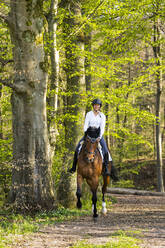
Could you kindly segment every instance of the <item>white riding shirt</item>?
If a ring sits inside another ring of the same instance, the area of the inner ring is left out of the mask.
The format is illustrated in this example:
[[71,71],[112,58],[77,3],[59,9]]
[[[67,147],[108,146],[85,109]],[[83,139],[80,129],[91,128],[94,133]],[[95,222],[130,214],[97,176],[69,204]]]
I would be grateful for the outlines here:
[[91,111],[87,113],[85,118],[84,127],[84,131],[85,133],[90,126],[93,127],[99,128],[100,126],[100,134],[99,138],[101,139],[102,135],[103,136],[105,128],[105,124],[106,120],[105,116],[102,112],[98,112],[98,113],[96,116],[93,111]]

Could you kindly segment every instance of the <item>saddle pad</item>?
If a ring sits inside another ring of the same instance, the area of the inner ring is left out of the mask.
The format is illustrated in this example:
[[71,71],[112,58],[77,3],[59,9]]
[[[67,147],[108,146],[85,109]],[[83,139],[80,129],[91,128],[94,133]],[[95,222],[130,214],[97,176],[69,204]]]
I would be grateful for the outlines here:
[[83,139],[80,143],[79,149],[78,150],[78,154],[79,154],[82,148],[82,146],[84,142]]
[[[104,157],[102,149],[100,142],[98,145],[98,149],[101,155],[102,159],[103,163],[104,161]],[[81,141],[80,144],[78,151],[78,155],[79,154],[82,148],[82,146],[84,142],[85,141]],[[109,157],[109,161],[112,161],[112,159],[109,151],[108,153]]]

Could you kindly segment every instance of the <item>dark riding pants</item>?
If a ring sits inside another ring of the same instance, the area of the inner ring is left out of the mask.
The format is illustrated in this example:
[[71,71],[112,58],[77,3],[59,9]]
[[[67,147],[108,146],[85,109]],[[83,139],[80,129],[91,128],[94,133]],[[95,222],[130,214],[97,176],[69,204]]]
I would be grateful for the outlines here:
[[108,152],[108,148],[103,136],[102,137],[100,141],[100,142],[102,149],[103,155],[107,154]]

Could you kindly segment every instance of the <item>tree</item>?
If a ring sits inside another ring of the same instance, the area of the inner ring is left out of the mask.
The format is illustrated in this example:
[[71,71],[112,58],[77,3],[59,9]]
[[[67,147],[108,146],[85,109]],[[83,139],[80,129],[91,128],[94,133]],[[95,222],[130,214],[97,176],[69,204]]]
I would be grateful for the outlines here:
[[50,146],[48,138],[47,126],[46,103],[47,81],[47,62],[45,58],[43,43],[43,39],[44,27],[46,23],[43,13],[43,1],[41,0],[34,1],[22,0],[11,1],[10,2],[10,11],[8,17],[4,19],[7,21],[10,31],[11,40],[13,45],[14,75],[13,84],[8,81],[5,84],[13,89],[11,101],[12,103],[13,129],[13,158],[12,181],[12,186],[10,196],[11,202],[15,203],[17,209],[25,211],[30,209],[34,210],[42,208],[49,209],[53,207],[54,200],[54,196],[51,172],[51,161]]
[[[156,98],[155,111],[156,109],[156,142],[157,162],[157,169],[158,187],[158,191],[163,192],[164,192],[163,172],[163,166],[162,147],[162,138],[161,123],[162,115],[161,111],[162,107],[162,80],[161,57],[161,45],[160,41],[161,37],[160,30],[159,21],[159,17],[158,19],[154,21],[154,38],[153,36],[154,41],[153,45],[153,49],[155,60],[156,67],[157,67],[155,75],[155,82],[157,87]],[[157,6],[159,10],[159,8],[161,6]]]
[[[49,81],[50,81],[48,89],[48,99],[47,101],[49,106],[48,115],[48,127],[50,135],[50,141],[52,149],[54,150],[54,146],[56,142],[56,137],[58,133],[56,122],[52,120],[54,120],[57,113],[58,105],[58,101],[59,81],[59,52],[57,48],[57,22],[58,4],[58,0],[51,0],[48,14],[45,16],[47,16],[48,26],[48,40],[47,44],[48,48],[48,54],[50,57],[50,77]],[[54,153],[52,150],[52,157]]]
[[75,180],[66,173],[66,171],[71,165],[73,158],[73,153],[81,135],[82,126],[85,110],[83,106],[82,107],[83,94],[85,90],[85,74],[84,63],[85,59],[83,55],[84,49],[84,39],[83,32],[80,30],[79,32],[75,33],[81,23],[81,2],[75,1],[76,2],[65,1],[61,1],[60,7],[64,9],[65,13],[63,24],[63,32],[65,48],[65,63],[66,85],[66,90],[65,88],[66,95],[64,99],[64,116],[65,138],[65,147],[64,164],[64,168],[62,172],[61,179],[59,184],[58,197],[59,201],[65,206],[73,205],[73,194],[75,194],[75,188],[71,185],[74,185]]

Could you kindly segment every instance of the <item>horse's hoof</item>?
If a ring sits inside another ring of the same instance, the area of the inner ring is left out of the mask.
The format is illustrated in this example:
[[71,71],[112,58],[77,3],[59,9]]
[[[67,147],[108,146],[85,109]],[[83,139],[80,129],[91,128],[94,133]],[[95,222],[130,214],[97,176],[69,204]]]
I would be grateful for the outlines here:
[[94,214],[93,217],[95,220],[98,216],[98,214]]
[[80,209],[82,208],[82,203],[81,202],[77,202],[77,208]]
[[103,216],[106,216],[107,215],[107,211],[103,211],[101,212]]

